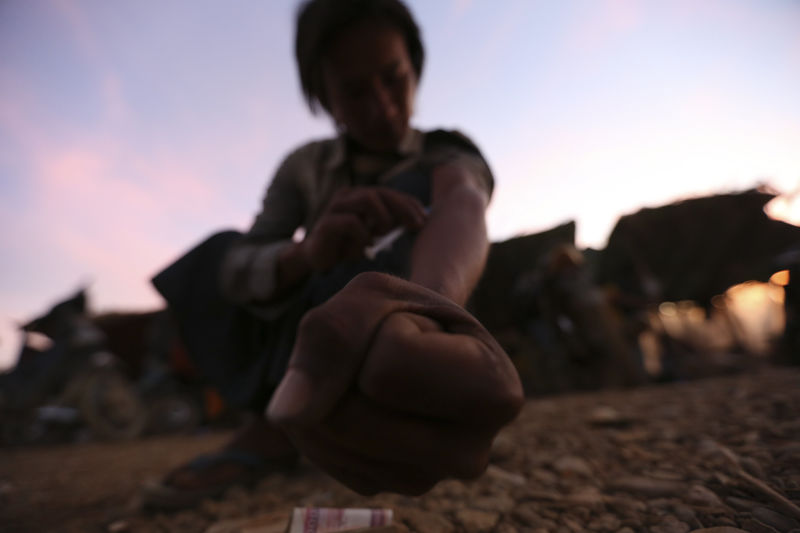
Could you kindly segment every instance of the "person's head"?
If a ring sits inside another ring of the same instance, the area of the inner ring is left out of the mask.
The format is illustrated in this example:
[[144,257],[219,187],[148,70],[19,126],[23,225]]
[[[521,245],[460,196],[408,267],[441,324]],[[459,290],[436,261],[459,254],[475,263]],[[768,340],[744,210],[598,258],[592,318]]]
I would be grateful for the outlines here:
[[418,27],[406,6],[399,0],[310,0],[301,5],[298,13],[295,49],[302,89],[313,113],[321,106],[328,112],[339,127],[360,144],[374,150],[390,150],[396,147],[408,131],[417,85],[422,72],[424,52]]

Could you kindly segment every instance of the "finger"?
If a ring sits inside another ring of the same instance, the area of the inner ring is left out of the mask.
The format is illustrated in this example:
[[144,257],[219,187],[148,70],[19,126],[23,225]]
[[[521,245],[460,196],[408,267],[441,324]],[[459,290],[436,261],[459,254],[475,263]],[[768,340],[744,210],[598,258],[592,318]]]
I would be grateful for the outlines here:
[[389,276],[376,273],[365,273],[357,276],[343,289],[327,302],[306,313],[299,326],[296,343],[291,356],[287,372],[272,398],[267,411],[269,418],[278,424],[289,425],[312,425],[318,422],[331,411],[347,389],[353,385],[377,326],[382,320],[403,302],[389,297],[381,297],[395,281]]
[[338,212],[350,212],[357,213],[365,223],[372,234],[377,235],[387,232],[397,226],[398,222],[383,201],[379,193],[379,189],[375,187],[365,187],[353,190],[351,194],[344,198],[332,208]]
[[437,311],[427,310],[429,317],[438,314],[437,327],[430,326],[431,319],[407,312],[395,312],[382,323],[359,375],[359,387],[368,397],[390,409],[420,415],[485,424],[493,430],[514,419],[522,403],[522,391],[518,376],[506,354],[479,324],[464,316],[456,317],[452,308]]
[[381,200],[398,223],[410,229],[417,230],[424,225],[427,215],[424,207],[418,199],[408,194],[390,189],[386,188],[378,189]]
[[335,212],[356,212],[372,225],[373,234],[380,234],[385,233],[398,226],[403,226],[416,230],[420,229],[424,224],[426,217],[425,211],[421,203],[414,197],[408,194],[383,187],[363,187],[365,188],[352,189],[349,194],[339,197],[331,208]]
[[309,238],[313,240],[313,244],[311,248],[312,260],[316,268],[323,270],[330,268],[344,258],[353,256],[354,250],[361,250],[371,241],[371,236],[357,215],[351,213],[332,213],[326,215],[313,230]]
[[338,223],[336,229],[335,239],[338,245],[337,259],[357,257],[363,253],[363,249],[372,241],[372,234],[362,219],[355,214],[349,213],[336,215],[338,218]]

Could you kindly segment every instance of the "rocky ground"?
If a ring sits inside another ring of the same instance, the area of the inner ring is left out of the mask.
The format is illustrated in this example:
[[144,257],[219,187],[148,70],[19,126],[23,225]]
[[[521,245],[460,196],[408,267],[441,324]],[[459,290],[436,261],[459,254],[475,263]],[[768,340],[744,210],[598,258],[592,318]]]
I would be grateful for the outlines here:
[[293,476],[276,475],[266,478],[251,490],[232,489],[222,501],[207,501],[195,510],[171,514],[152,514],[137,508],[137,486],[187,457],[219,446],[227,434],[157,438],[127,443],[100,443],[0,451],[0,531],[194,532],[208,530],[243,531],[242,527],[222,528],[230,520],[275,513],[286,517],[294,506],[353,507],[385,507],[394,510],[396,531],[441,532],[625,532],[682,533],[710,528],[714,532],[800,532],[800,369],[772,369],[746,375],[620,391],[570,395],[529,401],[520,417],[496,439],[491,467],[483,477],[469,484],[447,480],[419,499],[384,494],[369,499],[356,495],[307,465]]

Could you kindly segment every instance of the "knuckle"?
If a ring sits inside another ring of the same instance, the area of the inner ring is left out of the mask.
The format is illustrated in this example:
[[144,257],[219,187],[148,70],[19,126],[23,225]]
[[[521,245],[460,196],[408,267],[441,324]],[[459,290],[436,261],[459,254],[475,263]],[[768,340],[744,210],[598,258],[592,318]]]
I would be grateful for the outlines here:
[[517,372],[513,364],[503,350],[497,345],[490,343],[486,348],[483,369],[484,380],[481,395],[484,399],[480,402],[484,407],[489,418],[499,426],[504,425],[512,420],[518,415],[524,404],[525,399],[523,389]]
[[485,410],[483,414],[485,427],[498,429],[514,420],[518,415],[524,403],[524,398],[522,394],[506,388],[499,388],[488,395],[484,396],[483,402],[485,406]]
[[322,305],[306,313],[300,322],[298,329],[298,334],[308,338],[314,339],[316,345],[325,346],[336,346],[347,345],[351,337],[350,328],[340,313],[333,312],[329,307]]
[[499,410],[503,420],[503,424],[507,423],[514,419],[519,413],[524,405],[525,397],[519,380],[515,373],[512,381],[499,389],[498,394],[498,400]]
[[365,362],[359,376],[359,386],[366,395],[376,400],[384,399],[388,401],[401,395],[405,384],[397,378],[403,374],[403,365],[410,348],[407,338],[395,332],[391,328],[385,326],[390,322],[397,319],[397,315],[391,315],[386,320],[373,343],[369,358]]

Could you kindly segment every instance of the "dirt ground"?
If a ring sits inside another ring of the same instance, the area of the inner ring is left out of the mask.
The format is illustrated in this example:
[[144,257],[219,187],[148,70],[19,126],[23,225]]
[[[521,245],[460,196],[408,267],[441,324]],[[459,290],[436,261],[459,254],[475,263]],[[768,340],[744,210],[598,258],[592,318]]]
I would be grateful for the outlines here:
[[197,509],[171,514],[150,514],[139,509],[136,492],[143,481],[154,478],[182,460],[222,444],[228,433],[162,437],[123,443],[94,443],[0,451],[0,532],[201,532],[224,521],[275,512],[287,514],[296,506],[351,507],[391,507],[399,531],[508,533],[518,531],[576,533],[582,531],[680,533],[721,526],[729,528],[711,531],[800,532],[800,369],[772,368],[751,374],[629,390],[569,395],[529,401],[520,417],[496,439],[488,473],[474,482],[444,481],[423,497],[411,498],[385,494],[370,498],[359,497],[306,464],[294,475],[272,475],[250,490],[232,488],[222,501],[206,501]]

